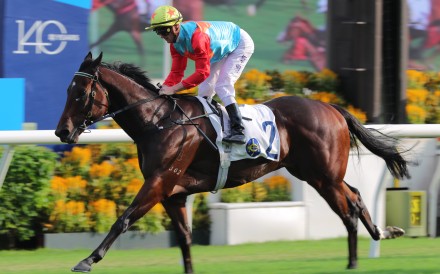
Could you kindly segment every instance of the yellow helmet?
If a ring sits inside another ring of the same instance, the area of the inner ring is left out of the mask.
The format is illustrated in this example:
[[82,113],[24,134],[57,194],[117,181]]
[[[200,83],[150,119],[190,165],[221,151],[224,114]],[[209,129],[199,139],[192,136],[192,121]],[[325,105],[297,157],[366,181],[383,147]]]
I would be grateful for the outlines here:
[[154,12],[151,17],[150,21],[151,25],[145,29],[148,30],[153,30],[158,27],[170,27],[174,25],[182,22],[183,18],[180,12],[175,8],[171,6],[165,6],[167,5],[163,6],[159,6]]

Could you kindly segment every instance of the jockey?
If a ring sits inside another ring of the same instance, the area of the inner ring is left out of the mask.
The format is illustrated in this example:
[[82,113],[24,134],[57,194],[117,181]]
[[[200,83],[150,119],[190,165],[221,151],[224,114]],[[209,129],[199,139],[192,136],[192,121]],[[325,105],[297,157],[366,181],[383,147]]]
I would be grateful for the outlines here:
[[[224,104],[230,117],[231,125],[231,133],[222,140],[226,142],[244,144],[245,140],[241,114],[236,101],[234,85],[254,51],[254,44],[249,34],[232,22],[208,21],[190,21],[182,22],[183,18],[179,11],[171,6],[159,6],[151,17],[151,26],[146,30],[153,30],[170,45],[170,49],[172,60],[171,70],[159,92],[160,95],[172,95],[179,91],[198,86],[198,95],[206,98],[210,101],[216,93]],[[183,80],[188,58],[195,62],[195,72]]]

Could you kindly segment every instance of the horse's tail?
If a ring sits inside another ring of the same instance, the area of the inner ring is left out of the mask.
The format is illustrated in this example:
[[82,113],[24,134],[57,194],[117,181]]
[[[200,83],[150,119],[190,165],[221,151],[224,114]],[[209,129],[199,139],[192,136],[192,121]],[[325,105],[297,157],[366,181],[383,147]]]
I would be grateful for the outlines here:
[[397,139],[386,135],[375,129],[369,129],[365,127],[352,115],[348,111],[337,105],[331,104],[338,112],[340,112],[345,119],[349,129],[352,146],[356,147],[359,150],[357,139],[370,151],[383,159],[386,163],[387,167],[394,177],[400,179],[405,178],[410,178],[408,170],[408,163],[399,152],[397,146]]

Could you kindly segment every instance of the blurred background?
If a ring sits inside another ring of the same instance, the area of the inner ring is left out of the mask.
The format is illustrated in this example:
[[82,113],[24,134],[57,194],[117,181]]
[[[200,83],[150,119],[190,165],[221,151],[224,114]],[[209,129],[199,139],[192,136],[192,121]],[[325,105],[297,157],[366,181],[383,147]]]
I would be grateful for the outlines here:
[[[233,21],[249,32],[255,43],[255,52],[245,70],[273,71],[282,72],[287,70],[319,72],[326,68],[336,73],[339,81],[338,92],[350,103],[366,112],[368,123],[408,123],[406,115],[407,81],[406,70],[413,69],[420,71],[437,71],[439,58],[440,29],[440,0],[361,1],[334,0],[329,3],[325,0],[241,0],[172,1],[164,0],[1,0],[0,5],[1,20],[0,25],[0,91],[3,97],[1,108],[0,122],[0,129],[54,129],[63,107],[66,89],[75,71],[89,50],[96,55],[103,51],[105,62],[119,61],[133,63],[145,69],[150,77],[159,82],[168,74],[170,62],[168,46],[153,32],[144,32],[152,12],[160,5],[168,4],[173,5],[181,11],[185,20],[218,20]],[[190,61],[187,75],[194,70]]]
[[[440,0],[248,0],[31,0],[0,0],[0,130],[20,130],[25,129],[54,130],[64,107],[67,88],[75,72],[89,51],[96,57],[101,51],[105,62],[126,62],[141,66],[154,82],[161,82],[168,73],[170,65],[169,46],[153,32],[144,31],[154,10],[161,5],[173,5],[183,14],[184,20],[232,21],[247,31],[255,41],[255,51],[236,87],[239,103],[257,103],[274,97],[292,94],[343,105],[365,124],[440,124]],[[20,247],[19,242],[40,235],[32,246],[42,246],[42,232],[105,232],[132,199],[144,181],[137,165],[135,145],[126,143],[53,148],[57,153],[39,146],[18,147],[2,189],[0,184],[0,234],[10,239],[1,241],[7,248]],[[316,222],[321,223],[326,206],[307,197],[320,198],[313,191],[283,174],[275,174],[265,179],[267,189],[258,184],[249,184],[246,188],[223,192],[221,202],[304,201],[308,205],[314,205]],[[400,182],[406,189],[426,191],[438,170],[438,138],[425,141],[415,141],[421,148],[415,153],[422,164],[413,181]],[[368,206],[376,205],[372,198],[373,187],[368,175],[378,181],[383,166],[370,161],[359,176],[349,173],[362,193],[366,193]],[[169,229],[169,221],[159,206],[133,229],[154,232]],[[210,229],[207,198],[203,195],[195,197],[194,227]],[[417,215],[426,214],[426,206],[412,212],[414,225],[423,226],[418,235],[427,235],[426,226]],[[304,227],[302,233],[310,238],[313,228],[320,230],[321,226]],[[331,219],[341,226],[332,236],[346,235],[339,219]],[[409,202],[425,200],[424,192]],[[7,147],[0,150],[4,161],[8,151]],[[430,236],[440,235],[438,224]],[[187,76],[195,69],[190,61]],[[390,187],[399,187],[399,182],[394,182]]]

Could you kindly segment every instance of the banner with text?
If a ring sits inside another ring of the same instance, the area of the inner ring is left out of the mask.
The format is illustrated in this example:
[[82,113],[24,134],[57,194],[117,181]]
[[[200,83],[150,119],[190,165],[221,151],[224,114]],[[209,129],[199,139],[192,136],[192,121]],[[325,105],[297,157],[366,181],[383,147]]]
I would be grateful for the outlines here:
[[[38,129],[55,129],[59,118],[63,110],[66,96],[66,90],[73,76],[88,51],[88,18],[91,6],[91,0],[6,0],[4,6],[2,48],[2,78],[25,78],[25,108],[24,123],[36,123]],[[9,100],[7,93],[2,93],[2,101]]]

